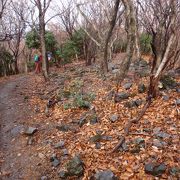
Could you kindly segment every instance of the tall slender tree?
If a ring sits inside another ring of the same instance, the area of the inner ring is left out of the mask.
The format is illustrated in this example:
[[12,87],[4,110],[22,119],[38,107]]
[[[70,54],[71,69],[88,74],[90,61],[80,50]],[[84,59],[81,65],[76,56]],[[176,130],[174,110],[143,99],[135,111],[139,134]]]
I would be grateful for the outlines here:
[[42,56],[42,66],[43,74],[46,81],[48,78],[48,63],[46,55],[46,51],[45,38],[45,24],[46,26],[45,20],[45,16],[48,9],[52,0],[47,0],[49,1],[43,0],[34,0],[34,2],[38,10],[39,25],[40,37],[41,50]]

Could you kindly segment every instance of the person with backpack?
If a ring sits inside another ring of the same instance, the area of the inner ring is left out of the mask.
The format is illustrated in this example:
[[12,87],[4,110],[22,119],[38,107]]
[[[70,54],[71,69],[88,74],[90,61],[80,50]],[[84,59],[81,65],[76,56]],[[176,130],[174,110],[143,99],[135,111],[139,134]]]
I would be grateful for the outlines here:
[[40,65],[41,64],[40,61],[40,57],[38,53],[36,52],[34,56],[35,68],[35,73],[40,73],[41,70]]

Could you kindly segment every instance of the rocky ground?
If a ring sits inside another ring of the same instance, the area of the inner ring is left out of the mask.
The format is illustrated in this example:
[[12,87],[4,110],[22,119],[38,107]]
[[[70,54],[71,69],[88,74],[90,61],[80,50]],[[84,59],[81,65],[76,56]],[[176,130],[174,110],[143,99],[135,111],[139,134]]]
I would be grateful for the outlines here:
[[[43,179],[81,179],[112,180],[117,178],[122,179],[179,179],[179,112],[180,100],[179,77],[176,72],[171,72],[171,76],[163,79],[159,85],[161,89],[159,98],[154,100],[139,123],[134,125],[131,129],[130,134],[117,153],[112,153],[112,150],[120,138],[123,134],[123,128],[129,119],[135,118],[141,110],[146,100],[149,68],[147,62],[143,61],[132,66],[129,75],[125,80],[116,95],[115,73],[118,71],[118,64],[110,63],[110,73],[102,77],[97,66],[85,67],[83,63],[76,63],[68,65],[66,68],[52,69],[51,74],[50,81],[45,83],[40,75],[31,74],[11,77],[10,79],[1,79],[0,91],[1,147],[1,164],[0,179]],[[134,73],[139,74],[135,79]]]

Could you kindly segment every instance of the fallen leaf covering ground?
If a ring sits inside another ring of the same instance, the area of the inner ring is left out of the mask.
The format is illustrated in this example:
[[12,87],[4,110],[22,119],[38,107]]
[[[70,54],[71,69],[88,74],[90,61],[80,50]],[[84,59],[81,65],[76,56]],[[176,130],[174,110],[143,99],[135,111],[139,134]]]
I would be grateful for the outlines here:
[[[37,127],[38,131],[33,136],[34,145],[30,145],[33,154],[39,158],[39,163],[35,165],[41,172],[41,176],[46,176],[50,179],[59,179],[58,174],[61,170],[66,169],[66,162],[76,155],[80,155],[84,165],[84,174],[81,178],[77,177],[69,177],[66,179],[80,179],[87,180],[91,178],[97,171],[110,169],[119,179],[135,179],[139,180],[154,179],[179,179],[178,173],[174,175],[169,171],[174,167],[178,168],[180,159],[179,152],[179,122],[175,100],[179,97],[179,93],[174,90],[163,91],[159,97],[154,100],[139,123],[134,125],[131,129],[130,134],[126,139],[129,144],[129,150],[125,151],[120,151],[116,153],[111,152],[114,147],[123,133],[123,128],[129,119],[135,118],[143,106],[143,104],[137,107],[129,108],[123,105],[128,101],[138,99],[146,100],[146,93],[138,93],[138,89],[137,82],[133,82],[132,87],[126,91],[121,85],[119,92],[127,92],[132,95],[127,100],[123,100],[115,104],[113,99],[107,98],[110,91],[116,90],[116,86],[112,79],[101,77],[98,71],[93,67],[85,67],[83,63],[73,63],[64,68],[55,69],[51,70],[52,74],[49,82],[44,83],[43,77],[39,76],[34,77],[33,85],[23,92],[28,101],[36,113],[31,120],[27,122],[27,126]],[[75,78],[79,78],[83,83],[83,92],[91,92],[96,95],[95,99],[90,106],[94,108],[98,118],[98,123],[92,124],[88,122],[81,127],[77,124],[84,113],[89,111],[89,109],[74,108],[64,109],[64,102],[60,101],[46,111],[47,102],[55,94],[70,84]],[[166,171],[160,177],[155,177],[146,173],[144,169],[145,164],[153,161],[166,164]],[[161,138],[165,145],[161,147],[154,146],[153,142],[156,138],[153,132],[158,129],[163,132],[171,136]],[[144,140],[145,146],[140,148],[138,152],[131,150],[134,148],[132,142],[139,137]],[[55,144],[63,140],[66,144],[64,145],[68,152],[68,156],[63,156],[63,150],[54,148]],[[97,134],[99,131],[105,138],[98,140],[100,147],[96,149],[96,144],[89,139]],[[50,158],[54,153],[60,161],[60,165],[56,167],[51,166]],[[56,127],[64,124],[72,128],[66,132],[59,131]],[[114,122],[109,121],[110,116],[114,114],[118,116],[118,120]],[[148,77],[140,78],[139,82],[143,83],[148,86]],[[168,100],[163,100],[163,93],[169,96]],[[176,78],[176,82],[180,82],[180,78]],[[29,175],[33,172],[29,169]]]

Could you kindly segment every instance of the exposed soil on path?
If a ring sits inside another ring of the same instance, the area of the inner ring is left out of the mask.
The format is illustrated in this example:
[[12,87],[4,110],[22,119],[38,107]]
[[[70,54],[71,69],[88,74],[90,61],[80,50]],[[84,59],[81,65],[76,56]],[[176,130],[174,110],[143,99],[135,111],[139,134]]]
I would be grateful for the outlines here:
[[1,168],[0,171],[0,179],[4,180],[9,179],[7,180],[30,179],[35,179],[35,178],[39,172],[36,173],[35,167],[32,174],[27,178],[30,169],[32,169],[34,163],[36,163],[36,159],[32,158],[32,153],[31,149],[27,144],[27,138],[22,135],[21,133],[23,129],[28,122],[31,117],[33,116],[34,112],[31,108],[28,102],[28,97],[26,94],[27,89],[34,83],[34,77],[31,75],[25,75],[23,76],[16,76],[7,81],[1,83],[0,86],[0,145],[1,159],[0,164]]

